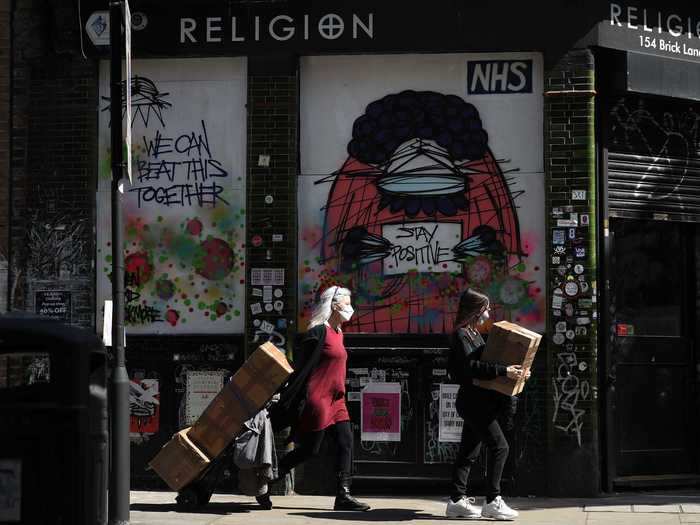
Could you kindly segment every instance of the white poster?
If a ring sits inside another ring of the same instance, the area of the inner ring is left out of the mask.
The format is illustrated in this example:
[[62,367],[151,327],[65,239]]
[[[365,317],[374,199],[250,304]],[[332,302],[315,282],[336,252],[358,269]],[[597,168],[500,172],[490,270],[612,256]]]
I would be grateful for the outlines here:
[[[246,61],[242,58],[133,60],[130,84],[132,96],[132,185],[125,179],[123,197],[125,248],[126,330],[128,334],[242,333],[244,324],[245,234],[245,201]],[[99,150],[99,175],[97,201],[98,305],[111,298],[111,228],[110,193],[111,185],[108,63],[102,62],[100,75]]]
[[494,320],[506,319],[541,332],[545,319],[545,256],[543,114],[543,68],[541,55],[536,53],[442,54],[302,57],[301,63],[300,122],[301,174],[298,191],[299,227],[299,323],[304,327],[317,292],[334,283],[351,288],[356,315],[344,328],[349,332],[401,333],[438,333],[451,331],[461,292],[471,286],[490,295]]
[[458,443],[461,441],[461,437],[464,421],[457,413],[455,404],[459,388],[459,384],[440,384],[440,388],[439,393],[440,397],[439,408],[439,436],[438,440],[441,442],[451,442]]
[[221,390],[224,384],[224,372],[218,371],[187,371],[186,376],[185,417],[185,426],[191,426],[208,406],[212,400]]

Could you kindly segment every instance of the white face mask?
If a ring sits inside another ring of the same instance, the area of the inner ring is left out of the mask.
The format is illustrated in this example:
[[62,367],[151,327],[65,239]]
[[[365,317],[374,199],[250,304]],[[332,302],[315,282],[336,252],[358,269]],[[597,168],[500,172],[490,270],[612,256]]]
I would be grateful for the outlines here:
[[488,310],[485,310],[480,316],[478,322],[478,324],[483,324],[490,318]]
[[351,305],[347,304],[343,309],[337,310],[338,313],[343,320],[345,322],[349,321],[354,313],[354,310]]

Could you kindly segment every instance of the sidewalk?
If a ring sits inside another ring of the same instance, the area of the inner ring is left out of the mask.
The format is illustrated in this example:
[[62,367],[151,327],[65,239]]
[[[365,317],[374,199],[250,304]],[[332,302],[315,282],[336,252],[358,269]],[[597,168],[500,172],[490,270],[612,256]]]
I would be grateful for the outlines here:
[[[253,498],[227,494],[215,495],[210,503],[196,513],[180,513],[176,511],[174,492],[144,492],[132,491],[131,496],[131,525],[186,524],[190,525],[273,524],[297,525],[304,524],[369,524],[373,523],[404,524],[414,521],[422,525],[441,524],[467,520],[448,520],[444,517],[445,499],[437,497],[389,497],[363,496],[358,498],[372,505],[372,510],[366,513],[332,512],[333,498],[328,496],[273,496],[274,509],[267,511],[261,510]],[[624,494],[592,499],[510,498],[506,501],[521,512],[516,523],[546,525],[673,525],[691,523],[700,524],[700,492],[696,491]],[[492,520],[468,520],[475,523],[486,523]]]

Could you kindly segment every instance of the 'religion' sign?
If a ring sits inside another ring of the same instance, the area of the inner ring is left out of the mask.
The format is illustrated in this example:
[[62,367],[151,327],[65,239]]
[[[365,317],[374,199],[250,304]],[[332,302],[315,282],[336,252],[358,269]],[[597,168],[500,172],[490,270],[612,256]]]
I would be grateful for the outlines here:
[[204,43],[220,43],[229,42],[236,43],[270,41],[285,42],[293,39],[310,40],[317,39],[334,41],[343,37],[354,39],[372,39],[374,35],[374,13],[359,13],[340,14],[331,12],[318,15],[303,14],[298,16],[292,16],[288,14],[277,14],[273,16],[264,16],[256,15],[252,17],[234,16],[215,16],[181,17],[179,21],[179,41],[181,45]]
[[628,51],[639,52],[669,58],[677,58],[700,62],[700,16],[687,14],[664,8],[642,7],[630,2],[610,2],[606,19],[598,25],[595,43],[601,46]]

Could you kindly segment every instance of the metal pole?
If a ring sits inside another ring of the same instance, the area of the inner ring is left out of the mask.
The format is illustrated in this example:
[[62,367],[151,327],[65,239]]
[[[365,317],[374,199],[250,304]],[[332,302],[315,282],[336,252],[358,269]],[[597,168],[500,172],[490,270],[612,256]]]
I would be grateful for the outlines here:
[[123,233],[123,217],[120,187],[123,175],[122,101],[121,72],[122,68],[122,47],[123,43],[121,34],[122,2],[114,0],[110,2],[110,44],[111,48],[110,79],[110,115],[112,179],[111,195],[112,253],[112,297],[113,303],[112,346],[114,353],[114,366],[111,379],[112,421],[111,429],[112,453],[110,465],[109,506],[109,525],[123,525],[129,523],[130,488],[129,396],[129,380],[125,364],[124,327],[125,323],[124,304],[124,283],[125,279]]

